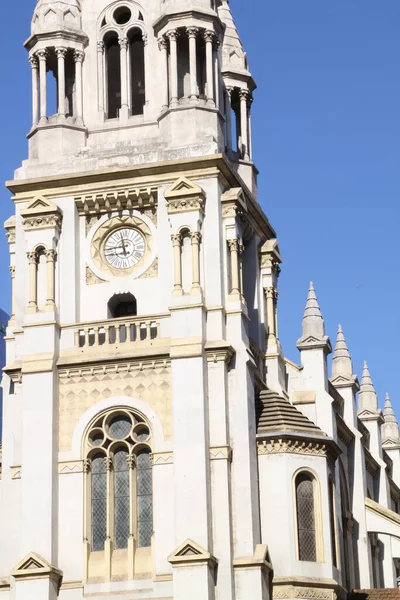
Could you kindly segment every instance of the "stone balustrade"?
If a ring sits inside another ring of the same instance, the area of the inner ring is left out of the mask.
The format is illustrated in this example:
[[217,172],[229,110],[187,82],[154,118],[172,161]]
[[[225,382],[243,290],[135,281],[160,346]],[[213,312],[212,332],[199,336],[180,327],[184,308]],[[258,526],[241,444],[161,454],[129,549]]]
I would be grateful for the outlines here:
[[143,345],[151,345],[161,337],[160,329],[162,320],[166,318],[162,316],[160,317],[130,317],[80,324],[74,328],[74,344],[75,348],[98,348],[102,346]]

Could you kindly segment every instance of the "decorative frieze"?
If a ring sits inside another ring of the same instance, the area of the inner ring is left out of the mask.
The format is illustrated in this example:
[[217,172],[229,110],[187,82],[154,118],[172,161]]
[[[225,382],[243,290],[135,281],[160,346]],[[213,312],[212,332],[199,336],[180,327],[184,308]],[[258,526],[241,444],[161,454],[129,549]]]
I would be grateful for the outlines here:
[[124,210],[136,210],[143,211],[150,208],[152,209],[156,207],[158,199],[158,186],[151,185],[144,187],[127,187],[114,190],[99,191],[75,197],[75,201],[79,214],[88,216],[102,214]]
[[61,209],[47,199],[42,197],[36,197],[20,212],[23,220],[23,226],[25,231],[34,230],[39,230],[52,228],[59,232],[61,231],[62,223],[62,213]]
[[265,440],[257,442],[257,449],[258,455],[274,454],[287,453],[316,456],[327,457],[329,453],[329,449],[327,445],[320,442],[312,441],[301,441],[293,439],[273,439],[269,440]]
[[336,600],[337,595],[334,589],[321,588],[320,586],[313,587],[310,585],[309,587],[289,585],[281,585],[273,584],[273,599],[280,600],[298,598],[304,600]]

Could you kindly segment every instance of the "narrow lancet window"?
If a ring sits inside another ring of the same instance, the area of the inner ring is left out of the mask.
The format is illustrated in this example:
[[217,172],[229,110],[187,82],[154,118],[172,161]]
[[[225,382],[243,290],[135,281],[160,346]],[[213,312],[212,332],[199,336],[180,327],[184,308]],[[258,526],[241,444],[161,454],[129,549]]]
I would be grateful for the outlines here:
[[128,544],[129,530],[130,500],[130,488],[128,462],[128,453],[126,449],[122,448],[116,451],[114,457],[114,499],[115,521],[115,545],[116,549],[120,549],[127,548]]
[[139,115],[143,114],[144,107],[146,99],[145,80],[144,42],[143,39],[142,32],[135,30],[129,37],[130,69],[131,95],[131,115]]
[[152,469],[150,452],[147,450],[140,453],[137,458],[137,503],[138,525],[138,547],[147,547],[151,545],[151,541],[153,525],[152,504]]
[[307,473],[301,473],[297,476],[295,485],[296,489],[296,502],[297,520],[298,542],[298,552],[299,560],[304,561],[316,562],[317,558],[316,547],[316,531],[314,485],[312,477]]
[[104,545],[107,535],[107,475],[105,459],[104,455],[98,454],[92,459],[91,468],[91,505],[92,527],[92,551],[100,551],[104,550]]
[[118,38],[116,33],[111,33],[105,37],[106,69],[107,95],[107,115],[109,119],[119,117],[119,112],[121,108],[121,77],[120,54],[120,48]]

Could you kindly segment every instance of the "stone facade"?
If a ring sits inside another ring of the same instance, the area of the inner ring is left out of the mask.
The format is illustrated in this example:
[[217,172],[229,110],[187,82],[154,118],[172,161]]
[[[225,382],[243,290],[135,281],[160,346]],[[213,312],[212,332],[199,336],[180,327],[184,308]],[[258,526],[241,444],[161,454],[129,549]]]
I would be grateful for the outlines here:
[[[8,183],[16,213],[6,221],[12,282],[12,314],[6,331],[7,361],[3,378],[4,406],[0,525],[0,600],[75,600],[90,598],[233,600],[285,598],[332,600],[354,590],[395,586],[400,555],[400,443],[398,425],[388,397],[381,413],[367,365],[359,387],[342,329],[338,333],[330,379],[326,363],[331,346],[312,284],[309,291],[299,344],[301,367],[285,359],[278,335],[278,285],[281,257],[276,235],[257,199],[257,171],[252,160],[250,111],[255,84],[227,0],[149,0],[144,4],[133,0],[37,0],[27,48],[32,69],[32,127],[29,133],[29,156]],[[49,116],[46,71],[52,71],[57,83],[57,114]]]

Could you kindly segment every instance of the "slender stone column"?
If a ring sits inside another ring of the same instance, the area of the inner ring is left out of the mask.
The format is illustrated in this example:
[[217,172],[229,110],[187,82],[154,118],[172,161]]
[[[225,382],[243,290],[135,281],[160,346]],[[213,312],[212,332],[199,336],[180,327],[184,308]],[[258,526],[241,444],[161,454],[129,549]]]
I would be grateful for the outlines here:
[[202,237],[200,232],[192,232],[190,235],[192,246],[192,284],[191,293],[199,293],[201,288],[200,283],[200,245]]
[[40,122],[47,122],[47,87],[46,83],[47,61],[47,50],[38,50],[37,54],[39,61],[40,90]]
[[97,41],[97,58],[98,80],[98,101],[99,111],[104,113],[104,56],[105,46],[104,41]]
[[32,125],[34,126],[38,124],[39,118],[39,67],[37,58],[34,54],[28,59],[31,65],[32,71]]
[[56,52],[58,64],[58,115],[62,117],[66,116],[65,106],[66,102],[65,74],[65,59],[67,52],[67,48],[56,48]]
[[15,283],[15,266],[10,266],[9,269],[10,269],[11,279],[11,312],[10,321],[13,321],[15,317],[16,310]]
[[240,295],[239,265],[239,239],[228,240],[229,251],[230,249],[231,267],[231,295]]
[[52,249],[46,251],[47,273],[47,297],[46,306],[53,309],[55,306],[55,267],[56,251]]
[[28,310],[31,312],[37,312],[37,266],[38,260],[37,251],[27,253],[29,264],[29,297]]
[[208,30],[204,32],[204,37],[206,49],[206,66],[207,88],[207,103],[215,106],[214,97],[214,80],[213,57],[213,44],[215,36],[214,32]]
[[177,51],[177,37],[178,35],[177,30],[173,30],[166,33],[170,41],[170,54],[171,62],[170,60],[171,71],[170,75],[171,79],[171,107],[178,107],[178,74]]
[[120,118],[124,120],[128,118],[129,113],[128,92],[128,82],[127,61],[128,39],[127,37],[119,37],[120,53],[120,60],[121,82],[121,107]]
[[189,47],[190,89],[190,99],[196,101],[198,97],[197,74],[197,35],[199,31],[197,27],[187,27],[186,30],[188,35],[189,41]]
[[162,73],[163,90],[162,101],[162,109],[165,110],[168,108],[169,104],[168,74],[168,46],[167,41],[164,37],[160,37],[158,40],[159,51],[160,50],[162,54],[161,66],[162,68],[161,74]]
[[[114,522],[113,520],[114,508],[111,504],[111,510],[107,510],[107,530],[106,532],[107,536],[105,542],[105,550],[104,554],[105,558],[105,577],[106,581],[111,581],[111,569],[113,545],[112,539],[113,537],[113,526]],[[107,498],[113,498],[112,490],[113,492],[113,463],[110,457],[104,458],[107,474]]]
[[231,99],[233,88],[229,87],[226,87],[224,96],[225,102],[225,108],[226,130],[226,151],[232,151],[232,114]]
[[216,39],[214,40],[213,49],[214,72],[215,84],[215,103],[217,108],[219,108],[221,99],[220,95],[221,93],[220,77],[219,58],[219,50],[220,42]]
[[267,306],[267,314],[268,336],[268,340],[271,342],[275,341],[276,337],[276,332],[275,309],[275,304],[274,300],[275,296],[275,288],[271,286],[265,289],[264,290]]
[[241,133],[241,155],[244,160],[249,160],[248,137],[248,106],[249,94],[248,90],[241,89],[239,93],[240,99],[240,111]]
[[76,83],[76,110],[77,112],[76,117],[78,122],[83,123],[83,104],[82,71],[82,66],[85,55],[83,51],[75,51],[74,54],[75,65]]
[[173,244],[174,254],[174,286],[173,295],[182,295],[183,288],[182,287],[182,276],[181,253],[182,237],[179,233],[171,236]]
[[251,95],[249,99],[248,112],[248,150],[249,158],[251,161],[252,157],[252,137],[251,116],[251,106],[253,102],[253,99]]

